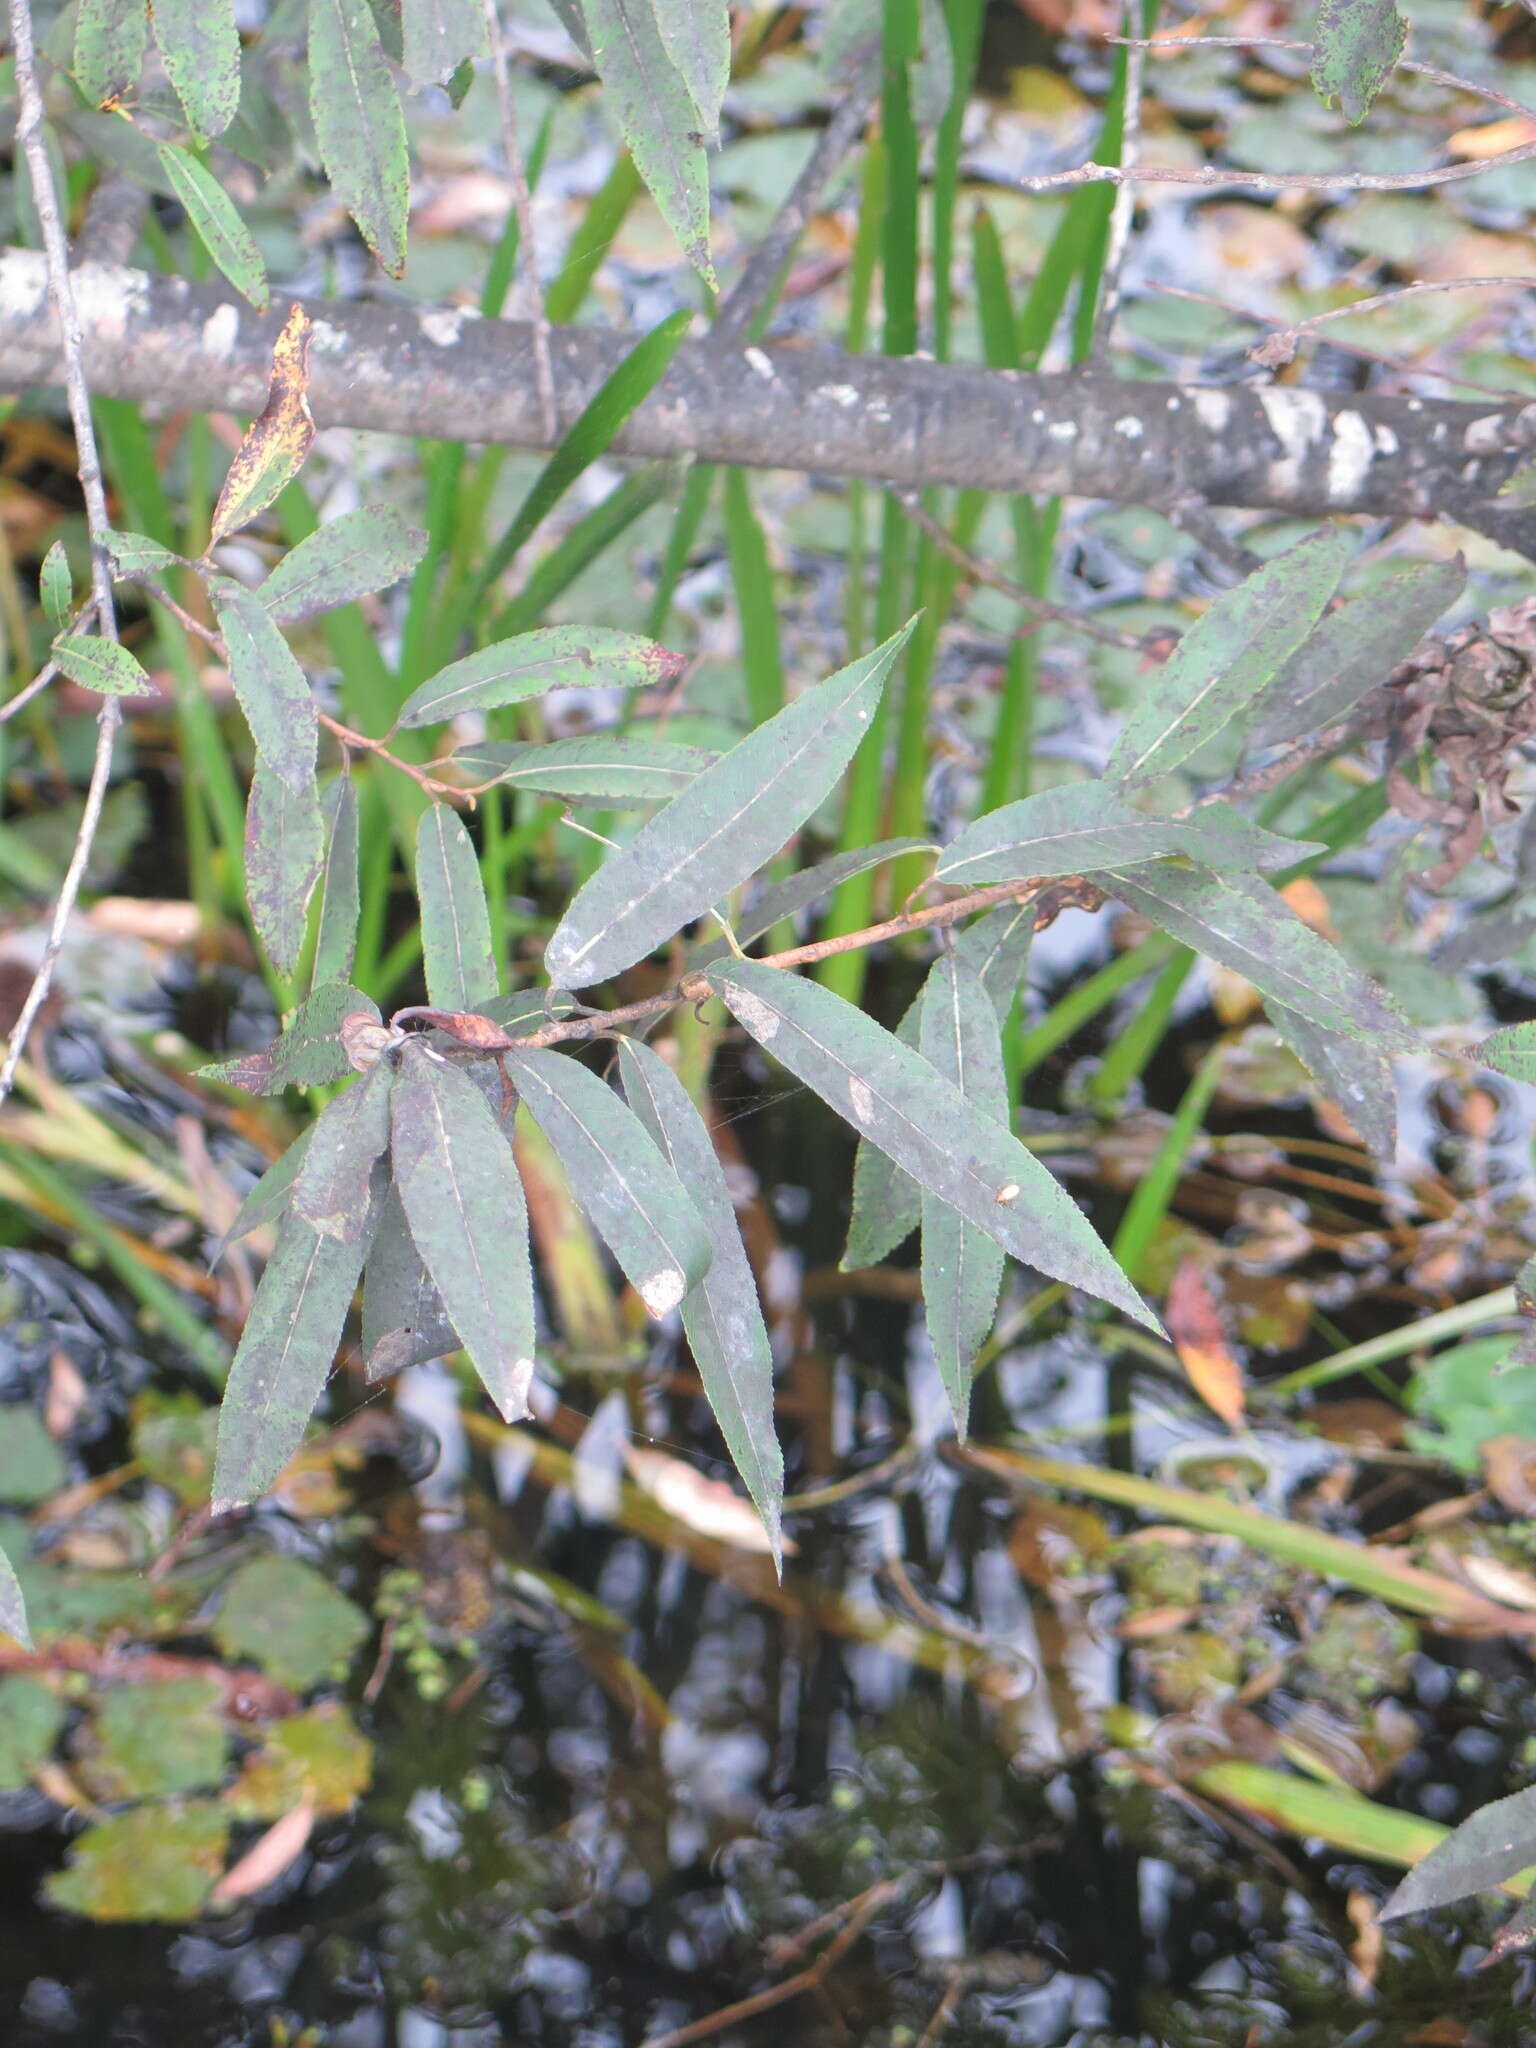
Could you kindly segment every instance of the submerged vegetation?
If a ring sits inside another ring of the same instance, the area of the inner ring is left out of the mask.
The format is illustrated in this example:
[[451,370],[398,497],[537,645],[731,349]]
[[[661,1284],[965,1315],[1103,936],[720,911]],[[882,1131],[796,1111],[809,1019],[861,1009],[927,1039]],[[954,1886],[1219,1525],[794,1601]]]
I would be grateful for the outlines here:
[[0,1139],[0,1817],[7,1851],[6,2003],[32,2041],[645,2041],[1094,2044],[1520,2042],[1535,1859],[1536,915],[1531,909],[1530,201],[1536,34],[1507,10],[1370,0],[1206,12],[890,0],[751,10],[715,0],[403,0],[397,6],[10,4],[11,247],[0,255],[0,624],[4,637]]

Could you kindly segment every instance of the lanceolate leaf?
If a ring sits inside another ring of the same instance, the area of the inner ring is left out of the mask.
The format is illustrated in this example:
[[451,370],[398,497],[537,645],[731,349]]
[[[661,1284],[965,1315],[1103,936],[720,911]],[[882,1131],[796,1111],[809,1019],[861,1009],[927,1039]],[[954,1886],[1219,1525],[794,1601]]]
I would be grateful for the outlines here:
[[763,890],[735,922],[737,941],[744,947],[771,930],[780,920],[795,916],[839,887],[846,880],[904,854],[930,851],[930,842],[905,836],[831,857]]
[[157,575],[164,570],[175,566],[179,559],[173,552],[148,536],[129,531],[115,530],[109,534],[107,544],[116,574],[120,577],[141,574]]
[[363,1263],[367,1232],[348,1244],[322,1235],[291,1214],[282,1226],[275,1251],[259,1283],[226,1385],[220,1414],[213,1491],[215,1514],[264,1493],[300,1445],[308,1419],[326,1382]]
[[781,1559],[780,1508],[783,1492],[782,1457],[774,1429],[772,1352],[726,1179],[711,1139],[682,1083],[657,1053],[639,1040],[619,1038],[620,1065],[626,1099],[703,1215],[711,1246],[710,1269],[681,1302],[682,1322],[707,1396],[732,1457],[767,1528],[776,1560]]
[[729,80],[731,53],[730,0],[650,0],[664,49],[684,83],[697,115],[697,124],[707,142],[717,140],[720,108]]
[[426,538],[393,506],[364,506],[341,515],[307,536],[280,561],[254,595],[276,623],[291,624],[387,588],[412,572],[425,552]]
[[233,0],[154,0],[152,15],[157,45],[167,74],[185,112],[188,124],[199,141],[222,134],[234,117],[240,98],[240,46]]
[[153,684],[134,656],[119,643],[92,636],[69,636],[55,641],[51,652],[60,670],[74,682],[104,695],[129,696],[153,694]]
[[385,269],[397,277],[404,270],[410,182],[406,132],[397,89],[381,47],[372,11],[366,0],[310,0],[309,70],[310,108],[321,159],[334,190],[352,216],[366,242]]
[[215,1264],[228,1246],[262,1225],[278,1221],[290,1208],[293,1183],[300,1169],[313,1127],[300,1134],[280,1157],[270,1165],[244,1197],[233,1221],[216,1245],[210,1263]]
[[73,73],[83,92],[100,106],[116,101],[132,90],[139,80],[147,39],[147,9],[142,0],[81,0],[76,17],[73,52]]
[[317,788],[312,780],[296,795],[257,758],[247,806],[245,842],[246,895],[255,928],[273,964],[286,975],[295,968],[305,935],[309,900],[322,867],[324,830]]
[[[923,1191],[916,1181],[869,1137],[861,1137],[855,1153],[849,1232],[840,1264],[843,1271],[856,1271],[879,1264],[920,1226],[923,1209]],[[894,1036],[911,1051],[918,1051],[922,1016],[921,991],[899,1021]]]
[[457,661],[418,687],[402,707],[399,723],[410,728],[438,723],[466,711],[483,711],[518,702],[561,688],[641,688],[666,686],[682,672],[683,659],[638,636],[608,628],[554,627],[516,636]]
[[1291,840],[1267,830],[1241,814],[1223,799],[1200,805],[1170,825],[1177,838],[1176,852],[1215,871],[1246,870],[1265,872],[1286,869],[1308,857],[1328,850],[1322,843]]
[[933,879],[956,885],[977,886],[1012,880],[1073,875],[1092,867],[1149,861],[1179,850],[1177,828],[1172,822],[1141,816],[1103,782],[1086,782],[1049,790],[1001,807],[967,827],[940,857]]
[[313,1127],[300,1169],[293,1183],[293,1212],[322,1234],[344,1243],[360,1239],[368,1216],[370,1187],[374,1166],[389,1145],[393,1068],[381,1059],[342,1095],[327,1105]]
[[1401,1882],[1378,1916],[1385,1921],[1414,1912],[1429,1910],[1495,1887],[1536,1863],[1536,1785],[1482,1807],[1418,1863]]
[[460,1350],[460,1339],[412,1237],[397,1187],[390,1188],[364,1270],[362,1328],[366,1378],[373,1383],[398,1371]]
[[495,781],[510,789],[527,789],[560,797],[569,803],[642,804],[669,800],[686,788],[718,757],[704,749],[641,737],[602,734],[561,740],[545,744],[490,743],[459,750],[453,757],[456,768],[475,783]]
[[407,80],[414,89],[446,80],[465,59],[476,60],[487,55],[486,13],[480,0],[404,0],[402,11],[402,55]]
[[1396,1090],[1390,1061],[1371,1045],[1326,1030],[1273,1001],[1267,1006],[1273,1024],[1325,1093],[1347,1117],[1359,1135],[1378,1157],[1390,1162],[1396,1153],[1397,1109]]
[[73,583],[66,553],[61,541],[55,540],[50,546],[44,558],[39,577],[41,598],[46,612],[57,633],[63,630],[73,603]]
[[344,771],[329,784],[321,796],[324,842],[319,919],[312,977],[312,987],[318,989],[328,982],[344,982],[353,970],[360,913],[358,798],[352,777]]
[[662,40],[653,12],[654,0],[583,0],[582,12],[592,57],[623,136],[662,214],[688,260],[713,287],[715,281],[708,248],[709,195],[707,166],[695,105]]
[[1348,122],[1356,126],[1363,118],[1402,54],[1408,27],[1392,0],[1322,0],[1317,16],[1311,76],[1315,91],[1325,101],[1337,97]]
[[33,1645],[25,1610],[25,1604],[21,1588],[12,1564],[4,1552],[0,1550],[0,1631],[14,1638],[24,1649],[31,1650]]
[[432,1004],[457,1013],[471,1011],[500,991],[484,891],[474,848],[460,819],[445,805],[437,804],[423,815],[417,837],[416,872],[427,983]]
[[1157,1323],[1073,1201],[1013,1135],[973,1105],[929,1063],[844,1000],[816,983],[752,961],[708,968],[704,977],[754,1038],[861,1133],[891,1155],[930,1194],[937,1195],[1021,1262],[1098,1296],[1153,1328]]
[[1244,582],[1222,594],[1187,632],[1159,673],[1138,681],[1139,695],[1108,763],[1108,776],[1132,786],[1177,767],[1222,730],[1273,677],[1321,615],[1342,575],[1354,543],[1344,530],[1324,528],[1252,574]]
[[259,311],[266,311],[270,297],[265,265],[256,244],[224,188],[190,152],[172,143],[156,143],[160,164],[194,230],[223,274]]
[[546,948],[546,969],[556,986],[575,987],[601,982],[644,957],[763,865],[826,797],[869,726],[889,669],[911,632],[911,623],[886,643],[813,689],[757,729],[699,777],[690,789],[645,824],[580,890]]
[[230,677],[262,762],[294,795],[314,791],[318,730],[314,700],[305,677],[284,638],[253,593],[221,581],[213,588],[213,601],[228,652]]
[[1250,752],[1282,743],[1326,727],[1348,714],[1369,691],[1387,680],[1439,618],[1455,603],[1465,585],[1465,564],[1459,556],[1448,562],[1411,564],[1388,575],[1372,589],[1325,614],[1269,684],[1254,707],[1244,736]]
[[[930,1340],[962,1441],[966,1432],[975,1359],[993,1326],[1006,1255],[994,1241],[933,1194],[922,1195],[922,1291]],[[978,1112],[1010,1131],[1011,1117],[998,1016],[978,974],[946,957],[937,964],[926,985],[922,1003],[919,1045],[922,1055],[963,1094]]]
[[1004,902],[967,925],[955,941],[955,961],[979,975],[1002,1025],[1006,1022],[1017,994],[1026,979],[1034,929],[1034,906]]
[[210,546],[217,543],[258,516],[298,473],[314,441],[315,427],[308,403],[308,353],[313,326],[303,308],[295,302],[276,342],[266,402],[232,459],[211,522]]
[[545,1051],[506,1055],[505,1065],[528,1109],[560,1159],[574,1195],[608,1245],[650,1314],[658,1319],[673,1310],[709,1269],[712,1243],[699,1212],[636,1117],[607,1084],[571,1057]]
[[1325,1029],[1369,1041],[1382,1051],[1414,1050],[1415,1036],[1375,985],[1297,917],[1269,885],[1240,871],[1222,875],[1169,863],[1131,872],[1099,871],[1088,878],[1173,937],[1247,978],[1261,993]]
[[380,1011],[368,996],[346,983],[337,983],[318,988],[296,1009],[286,1029],[269,1049],[199,1069],[199,1078],[218,1081],[258,1094],[275,1093],[285,1088],[323,1086],[345,1077],[352,1069],[339,1035],[342,1022],[350,1015],[362,1013],[379,1023]]
[[526,1417],[535,1356],[535,1317],[526,1203],[508,1139],[472,1081],[422,1047],[406,1045],[393,1092],[392,1164],[410,1232],[480,1379],[506,1421]]

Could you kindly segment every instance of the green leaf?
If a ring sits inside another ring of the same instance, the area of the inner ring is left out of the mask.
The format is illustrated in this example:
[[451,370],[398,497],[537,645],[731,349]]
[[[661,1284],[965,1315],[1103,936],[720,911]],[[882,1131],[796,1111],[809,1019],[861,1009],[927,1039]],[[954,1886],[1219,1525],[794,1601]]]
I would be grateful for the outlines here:
[[711,1239],[699,1212],[637,1118],[606,1083],[571,1057],[545,1051],[506,1055],[504,1062],[530,1113],[561,1160],[576,1199],[608,1245],[649,1313],[658,1319],[674,1309],[710,1269]]
[[266,311],[271,300],[266,270],[259,250],[228,194],[197,158],[182,147],[162,141],[155,144],[161,167],[188,219],[216,265],[235,288],[260,311]]
[[307,680],[278,628],[254,594],[224,580],[212,585],[213,603],[228,654],[229,674],[259,755],[271,771],[294,795],[314,794],[318,730],[315,704]]
[[1408,27],[1392,0],[1322,0],[1317,14],[1311,77],[1314,89],[1325,103],[1336,97],[1351,126],[1361,122],[1402,54]]
[[958,963],[973,970],[981,979],[1002,1025],[1006,1023],[1015,999],[1027,975],[1034,930],[1035,907],[1004,902],[967,925],[956,938],[954,955]]
[[406,133],[398,92],[379,40],[372,10],[365,0],[310,0],[310,28],[308,52],[310,109],[320,156],[332,187],[356,223],[363,238],[387,272],[397,277],[404,271],[411,180]]
[[356,788],[350,774],[344,772],[335,777],[320,796],[324,845],[318,925],[311,986],[316,990],[328,982],[344,982],[353,970],[361,908],[359,869],[359,809]]
[[258,1285],[225,1388],[220,1414],[213,1491],[215,1514],[257,1498],[267,1490],[301,1444],[307,1423],[328,1378],[366,1253],[367,1231],[348,1243],[321,1234],[291,1213],[280,1229],[276,1246]]
[[153,0],[152,22],[163,65],[195,137],[200,143],[223,133],[235,116],[241,93],[241,53],[233,0]]
[[459,817],[445,805],[435,804],[420,820],[416,852],[416,875],[427,986],[431,1003],[440,1008],[458,1012],[472,1011],[501,990],[491,936],[489,914],[474,848]]
[[153,695],[155,686],[134,656],[119,643],[97,637],[67,636],[53,642],[52,655],[60,670],[70,679],[83,687],[105,695],[130,696]]
[[1389,1162],[1396,1156],[1397,1098],[1390,1062],[1372,1046],[1327,1030],[1273,1001],[1268,1011],[1277,1031],[1377,1157]]
[[370,1193],[374,1167],[390,1143],[390,1102],[395,1070],[381,1059],[342,1095],[327,1105],[309,1134],[309,1142],[292,1190],[292,1212],[320,1233],[345,1244],[358,1241],[370,1219]]
[[1223,729],[1263,689],[1301,643],[1333,595],[1354,546],[1353,536],[1343,529],[1322,528],[1218,597],[1186,634],[1157,675],[1137,681],[1140,693],[1107,764],[1108,776],[1132,787],[1176,768]]
[[238,1779],[227,1795],[232,1810],[242,1819],[278,1820],[306,1799],[320,1815],[341,1815],[350,1811],[372,1781],[373,1748],[342,1703],[328,1700],[302,1713],[277,1718],[261,1728],[262,1748],[247,1757]]
[[1391,573],[1369,591],[1325,614],[1255,702],[1244,735],[1249,753],[1280,744],[1327,727],[1350,712],[1371,689],[1386,682],[1398,665],[1408,658],[1431,627],[1455,603],[1466,583],[1465,564],[1459,555],[1449,562],[1413,563]]
[[[855,1156],[848,1237],[840,1263],[843,1271],[856,1271],[879,1264],[921,1225],[923,1209],[923,1190],[885,1151],[867,1137],[860,1137]],[[914,1052],[918,1051],[922,1012],[921,990],[898,1022],[894,1035],[900,1044]]]
[[217,1242],[210,1258],[210,1266],[217,1263],[227,1247],[261,1226],[279,1221],[290,1208],[292,1186],[301,1166],[313,1126],[302,1132],[265,1171],[245,1195],[233,1221]]
[[1302,923],[1269,885],[1240,871],[1223,874],[1165,863],[1130,875],[1116,871],[1094,872],[1089,879],[1176,939],[1247,978],[1264,995],[1323,1028],[1372,1041],[1380,1051],[1412,1052],[1419,1041],[1376,986],[1326,941]]
[[888,641],[805,694],[755,731],[699,776],[691,788],[648,821],[579,891],[547,945],[544,964],[557,986],[587,986],[607,979],[635,963],[717,902],[769,860],[827,796],[870,725],[886,676],[913,628],[911,622]]
[[253,1660],[278,1682],[302,1692],[337,1674],[341,1674],[371,1630],[367,1615],[314,1567],[293,1557],[259,1557],[241,1566],[228,1582],[210,1630],[225,1658]]
[[1536,1022],[1528,1022],[1500,1028],[1480,1043],[1469,1048],[1469,1056],[1498,1072],[1523,1083],[1536,1084]]
[[1405,1877],[1380,1911],[1378,1918],[1388,1920],[1446,1905],[1480,1892],[1496,1888],[1536,1862],[1536,1785],[1483,1806],[1433,1849]]
[[622,135],[664,218],[687,259],[713,289],[716,282],[708,247],[709,205],[708,173],[697,108],[663,41],[653,10],[654,0],[583,0],[582,12],[590,53]]
[[75,22],[72,64],[73,74],[85,96],[99,106],[117,102],[132,91],[140,77],[147,42],[148,16],[143,0],[80,0]]
[[968,826],[941,855],[932,879],[966,887],[1006,881],[1076,875],[1091,867],[1147,861],[1179,851],[1178,827],[1170,821],[1145,817],[1131,808],[1108,784],[1094,781],[1058,787],[1005,805]]
[[[921,1196],[922,1245],[921,1282],[929,1337],[962,1442],[966,1434],[975,1359],[993,1326],[1006,1255],[994,1241],[933,1194]],[[919,1051],[981,1113],[1011,1133],[1011,1111],[998,1016],[978,974],[949,958],[940,958],[926,984],[922,1002]]]
[[412,1237],[397,1187],[392,1186],[385,1201],[378,1229],[369,1252],[363,1280],[363,1344],[366,1377],[372,1383],[399,1370],[447,1355],[461,1348],[460,1339]]
[[27,1619],[26,1606],[19,1581],[9,1558],[4,1551],[0,1549],[0,1631],[11,1636],[29,1651],[33,1646]]
[[281,973],[291,973],[302,949],[306,931],[308,903],[324,862],[324,826],[318,791],[312,781],[296,795],[257,758],[246,813],[245,862],[246,895],[254,926],[271,960]]
[[519,1421],[529,1413],[528,1394],[535,1367],[535,1315],[526,1202],[508,1138],[471,1079],[420,1045],[406,1044],[393,1094],[392,1158],[395,1178],[412,1237],[482,1383],[506,1422]]
[[650,0],[662,45],[687,91],[697,117],[696,124],[707,143],[718,140],[720,110],[729,81],[731,58],[731,30],[729,0]]
[[170,550],[148,536],[130,531],[114,530],[107,537],[108,550],[117,576],[156,575],[177,565],[180,559]]
[[645,737],[598,734],[540,744],[518,743],[483,744],[458,751],[453,757],[456,768],[478,783],[495,780],[503,786],[559,796],[569,803],[610,803],[622,806],[668,800],[688,787],[718,756],[703,749]]
[[974,1105],[927,1061],[853,1006],[819,984],[756,962],[707,969],[705,978],[752,1036],[859,1132],[889,1154],[927,1193],[938,1196],[1015,1258],[1070,1285],[1086,1290],[1154,1329],[1159,1326],[1074,1202],[1018,1140]]
[[229,1733],[222,1711],[222,1686],[206,1676],[124,1684],[102,1695],[93,1718],[95,1745],[78,1766],[87,1789],[100,1801],[154,1799],[217,1787],[223,1775],[229,1752]]
[[138,1922],[183,1923],[199,1919],[224,1863],[230,1822],[227,1811],[215,1801],[196,1801],[168,1807],[157,1804],[139,1806],[86,1827],[69,1845],[67,1867],[44,1879],[44,1890],[52,1905],[102,1923]]
[[29,1784],[36,1768],[50,1757],[68,1712],[64,1699],[39,1680],[19,1673],[0,1678],[0,1794],[22,1790]]
[[682,308],[641,338],[607,377],[556,447],[489,557],[481,573],[481,590],[491,589],[521,547],[576,480],[607,448],[633,413],[662,379],[692,322],[692,312]]
[[199,1078],[237,1087],[256,1094],[274,1094],[285,1088],[325,1086],[353,1071],[338,1033],[347,1016],[364,1012],[375,1024],[382,1020],[374,1001],[347,983],[332,983],[316,989],[295,1011],[286,1028],[268,1049],[198,1069]]
[[253,595],[277,624],[292,624],[390,587],[413,571],[426,551],[426,538],[394,505],[362,506],[324,524],[288,551]]
[[480,0],[402,0],[402,55],[407,82],[415,89],[445,80],[465,61],[483,59],[488,53],[485,12]]
[[1169,826],[1178,839],[1175,850],[1191,860],[1221,872],[1233,869],[1263,872],[1286,870],[1305,858],[1328,851],[1325,843],[1294,840],[1271,832],[1244,816],[1223,798],[1201,804]]
[[566,627],[544,628],[494,644],[456,662],[422,684],[408,698],[399,715],[400,726],[415,727],[439,723],[463,712],[494,709],[563,688],[660,688],[675,680],[684,666],[683,659],[638,636],[608,628]]
[[768,932],[783,919],[794,917],[849,879],[907,853],[930,851],[930,842],[911,837],[888,840],[831,857],[762,890],[744,913],[734,921],[735,936],[743,948]]
[[55,540],[46,553],[40,571],[40,593],[44,609],[57,632],[63,631],[73,603],[73,580],[62,541]]
[[782,1569],[781,1508],[784,1482],[782,1456],[774,1428],[772,1351],[725,1175],[707,1130],[680,1080],[654,1050],[637,1039],[622,1035],[617,1042],[625,1097],[683,1187],[688,1190],[703,1217],[712,1249],[708,1272],[683,1298],[680,1315],[705,1391],[729,1451],[767,1528],[776,1562]]
[[34,1507],[50,1497],[68,1482],[68,1467],[63,1451],[48,1429],[40,1411],[21,1402],[0,1411],[0,1501],[9,1506]]

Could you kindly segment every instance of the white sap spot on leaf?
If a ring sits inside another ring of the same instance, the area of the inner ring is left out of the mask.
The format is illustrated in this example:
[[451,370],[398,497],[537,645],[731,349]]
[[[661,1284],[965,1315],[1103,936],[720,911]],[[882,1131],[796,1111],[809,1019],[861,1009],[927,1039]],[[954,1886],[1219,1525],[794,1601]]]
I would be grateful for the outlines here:
[[873,1096],[867,1084],[857,1077],[850,1077],[849,1084],[850,1103],[855,1118],[862,1124],[867,1124],[872,1120],[874,1108]]
[[1021,1191],[1019,1184],[1010,1182],[998,1190],[995,1199],[999,1205],[1010,1205],[1018,1199]]
[[687,1290],[686,1278],[680,1270],[663,1268],[640,1283],[638,1291],[649,1313],[654,1317],[661,1318],[677,1306]]
[[743,990],[733,988],[729,1006],[735,1015],[760,1042],[768,1043],[779,1030],[782,1020],[778,1013],[759,998]]

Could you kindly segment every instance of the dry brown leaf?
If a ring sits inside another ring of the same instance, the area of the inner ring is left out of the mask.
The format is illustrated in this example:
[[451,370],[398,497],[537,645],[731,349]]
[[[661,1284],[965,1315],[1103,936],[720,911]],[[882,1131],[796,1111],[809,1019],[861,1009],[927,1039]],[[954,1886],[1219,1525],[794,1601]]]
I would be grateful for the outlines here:
[[1241,1367],[1228,1343],[1218,1305],[1204,1274],[1194,1260],[1186,1260],[1175,1270],[1165,1303],[1165,1323],[1192,1386],[1216,1415],[1234,1430],[1244,1422],[1245,1402]]
[[315,1821],[315,1806],[307,1798],[272,1824],[218,1881],[210,1894],[210,1904],[216,1907],[229,1906],[266,1888],[288,1869],[307,1845]]

